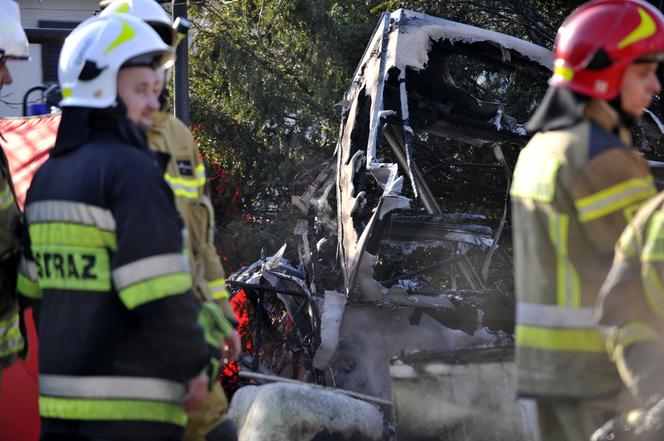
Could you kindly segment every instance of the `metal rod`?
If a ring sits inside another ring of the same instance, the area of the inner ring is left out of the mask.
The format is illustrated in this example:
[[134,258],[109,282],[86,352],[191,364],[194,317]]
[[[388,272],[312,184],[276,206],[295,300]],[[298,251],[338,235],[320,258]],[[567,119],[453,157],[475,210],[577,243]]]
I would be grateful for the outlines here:
[[296,297],[309,298],[308,295],[300,292],[280,289],[272,286],[267,285],[251,284],[229,280],[225,282],[228,286],[242,288],[253,289],[263,291],[270,291],[292,296]]
[[393,402],[388,400],[381,399],[376,397],[356,392],[313,384],[277,376],[263,374],[241,370],[238,374],[240,377],[273,382],[281,382],[306,386],[318,389],[325,390],[342,394],[366,401],[374,402],[380,404],[388,406],[393,406]]

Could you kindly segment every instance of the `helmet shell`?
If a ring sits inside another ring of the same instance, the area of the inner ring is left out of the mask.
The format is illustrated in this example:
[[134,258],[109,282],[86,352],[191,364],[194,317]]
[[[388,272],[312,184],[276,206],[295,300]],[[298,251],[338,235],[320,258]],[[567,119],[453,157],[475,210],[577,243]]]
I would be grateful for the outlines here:
[[154,0],[113,0],[99,15],[104,16],[110,14],[125,13],[140,19],[152,26],[167,44],[172,45],[174,41],[174,32],[171,18],[162,7],[161,5]]
[[128,61],[137,57],[152,55],[163,63],[172,59],[172,48],[163,42],[157,33],[148,25],[141,20],[126,14],[108,14],[103,17],[99,16],[90,18],[78,25],[66,39],[59,58],[58,75],[63,97],[61,107],[72,107],[107,108],[116,104],[117,92],[117,79],[120,68]]
[[29,45],[27,37],[21,25],[20,12],[18,3],[12,0],[0,0],[0,58],[29,59]]
[[595,0],[582,5],[568,17],[558,31],[554,48],[554,58],[553,75],[549,81],[550,85],[566,88],[583,95],[604,100],[612,100],[618,96],[623,75],[627,67],[637,60],[651,57],[655,58],[664,54],[664,17],[661,12],[645,1],[637,0]]

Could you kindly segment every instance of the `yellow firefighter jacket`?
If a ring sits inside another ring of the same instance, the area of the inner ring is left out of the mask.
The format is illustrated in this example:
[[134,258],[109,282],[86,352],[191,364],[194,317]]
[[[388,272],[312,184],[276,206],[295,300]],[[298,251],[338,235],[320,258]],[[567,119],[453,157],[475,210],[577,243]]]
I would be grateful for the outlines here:
[[148,134],[149,144],[153,150],[170,155],[164,177],[174,193],[177,208],[183,218],[188,234],[187,248],[192,272],[194,293],[201,303],[212,298],[218,303],[227,318],[235,319],[229,304],[228,293],[225,287],[225,274],[214,245],[214,211],[207,191],[205,167],[202,161],[190,130],[179,120],[167,112],[154,112],[153,125]]
[[18,243],[12,229],[18,215],[18,210],[14,201],[13,193],[6,179],[0,174],[0,370],[12,364],[23,350],[25,344],[19,329],[19,311],[15,292],[16,266],[12,266],[13,254],[17,249]]
[[626,224],[644,201],[655,194],[652,177],[646,164],[637,151],[630,148],[631,138],[628,131],[618,124],[618,115],[606,102],[591,100],[584,107],[582,120],[570,127],[537,133],[522,151],[516,165],[511,189],[517,306],[515,331],[518,393],[522,396],[550,399],[589,399],[611,396],[620,390],[620,380],[607,355],[603,337],[594,324],[594,307],[601,285],[611,266],[614,246]]
[[609,353],[616,364],[621,377],[641,406],[652,405],[654,400],[664,398],[664,265],[664,193],[660,193],[640,209],[633,220],[623,233],[616,247],[613,266],[601,291],[597,313],[600,326],[606,331]]

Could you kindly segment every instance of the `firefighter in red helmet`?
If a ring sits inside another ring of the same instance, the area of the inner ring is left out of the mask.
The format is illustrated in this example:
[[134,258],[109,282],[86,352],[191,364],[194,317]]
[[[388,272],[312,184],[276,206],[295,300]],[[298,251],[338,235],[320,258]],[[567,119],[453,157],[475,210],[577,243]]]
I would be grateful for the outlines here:
[[554,51],[554,64],[550,87],[527,127],[534,136],[518,157],[511,190],[517,303],[515,332],[518,394],[536,399],[542,440],[588,440],[593,431],[614,414],[622,386],[617,370],[607,355],[605,340],[594,320],[594,307],[602,284],[610,268],[616,241],[639,207],[656,192],[650,171],[638,151],[633,149],[630,130],[661,88],[655,72],[664,49],[664,16],[648,3],[638,0],[600,0],[586,3],[571,14],[558,31]]

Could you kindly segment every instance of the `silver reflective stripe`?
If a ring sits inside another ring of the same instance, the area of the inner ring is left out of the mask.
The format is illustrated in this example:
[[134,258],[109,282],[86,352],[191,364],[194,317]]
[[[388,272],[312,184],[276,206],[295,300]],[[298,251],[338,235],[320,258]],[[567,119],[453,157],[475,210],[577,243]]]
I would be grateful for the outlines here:
[[579,308],[521,302],[517,304],[516,315],[516,320],[519,325],[528,325],[540,327],[557,328],[595,328],[594,315],[594,308],[583,307]]
[[111,211],[97,206],[77,202],[56,200],[50,200],[31,203],[26,208],[26,216],[29,223],[46,222],[68,222],[94,226],[107,231],[115,231],[116,227],[116,223]]
[[19,267],[19,271],[31,281],[38,281],[38,269],[35,261],[29,260],[24,256],[22,256],[20,262]]
[[78,376],[50,375],[40,374],[39,378],[40,394],[43,396],[81,398],[144,400],[178,403],[182,402],[187,390],[183,384],[163,379],[136,377],[98,376]]
[[117,289],[123,289],[138,282],[160,276],[176,273],[189,273],[189,266],[185,256],[181,253],[173,253],[154,256],[138,260],[120,267],[113,271],[113,280]]

